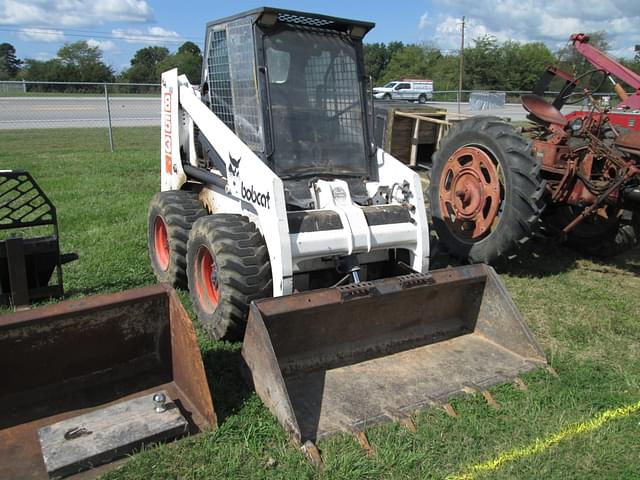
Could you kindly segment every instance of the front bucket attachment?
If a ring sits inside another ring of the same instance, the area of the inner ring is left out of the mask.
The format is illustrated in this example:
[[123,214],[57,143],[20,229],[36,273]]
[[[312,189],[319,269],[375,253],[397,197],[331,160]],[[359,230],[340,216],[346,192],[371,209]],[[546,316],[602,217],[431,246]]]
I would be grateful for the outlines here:
[[[0,364],[3,368],[0,383],[0,478],[38,479],[58,476],[42,456],[47,450],[42,433],[73,418],[80,424],[80,420],[103,411],[105,430],[113,430],[114,417],[112,413],[134,402],[142,402],[144,412],[154,421],[162,416],[154,416],[154,394],[160,392],[176,407],[185,420],[180,435],[216,426],[216,418],[193,326],[174,291],[168,286],[157,285],[149,287],[70,301],[0,317]],[[92,450],[104,437],[101,432],[84,431],[87,436],[74,439],[73,427],[68,433],[74,443],[70,448],[72,455],[85,441]],[[131,451],[118,448],[95,451],[89,466],[108,461]],[[64,475],[87,468],[86,464],[70,462],[57,458],[56,462],[66,468]],[[144,425],[137,417],[130,425],[125,422],[123,429],[129,436],[137,423]],[[106,467],[85,472],[81,476],[94,476]],[[66,435],[54,440],[68,440]]]
[[426,406],[444,404],[451,396],[474,389],[483,390],[492,385],[512,380],[521,373],[546,364],[545,357],[495,271],[487,265],[473,265],[434,271],[429,274],[414,274],[284,297],[261,300],[252,304],[242,351],[257,393],[293,439],[301,444],[341,431],[357,432],[370,423],[400,418]]

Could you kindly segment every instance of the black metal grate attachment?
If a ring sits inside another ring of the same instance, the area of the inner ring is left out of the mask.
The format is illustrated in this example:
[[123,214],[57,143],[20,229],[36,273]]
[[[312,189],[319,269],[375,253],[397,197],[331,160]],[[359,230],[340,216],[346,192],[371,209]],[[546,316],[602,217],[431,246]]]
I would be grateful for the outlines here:
[[54,206],[27,171],[0,171],[0,230],[45,225],[56,225],[56,211]]
[[331,20],[318,18],[310,17],[288,13],[278,13],[278,21],[285,23],[314,27],[323,28],[334,24],[335,22]]

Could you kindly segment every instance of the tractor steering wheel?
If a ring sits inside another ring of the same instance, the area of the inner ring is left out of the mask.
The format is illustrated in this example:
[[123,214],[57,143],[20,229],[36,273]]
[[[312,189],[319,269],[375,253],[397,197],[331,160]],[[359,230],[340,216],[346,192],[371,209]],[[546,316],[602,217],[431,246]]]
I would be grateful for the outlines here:
[[563,87],[559,94],[563,104],[576,104],[581,102],[593,92],[598,91],[607,78],[608,74],[605,70],[599,69],[592,69],[578,76],[570,83]]

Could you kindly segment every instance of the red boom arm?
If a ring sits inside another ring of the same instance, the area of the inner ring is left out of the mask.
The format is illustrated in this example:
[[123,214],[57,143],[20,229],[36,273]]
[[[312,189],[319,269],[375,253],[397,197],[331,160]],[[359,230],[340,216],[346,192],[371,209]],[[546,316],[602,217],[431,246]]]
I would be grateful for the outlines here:
[[590,37],[581,33],[571,35],[570,39],[573,43],[574,48],[588,60],[593,65],[597,68],[604,70],[613,76],[621,80],[636,90],[636,91],[621,103],[620,107],[627,107],[633,109],[640,109],[640,75],[639,75],[602,52],[588,43]]

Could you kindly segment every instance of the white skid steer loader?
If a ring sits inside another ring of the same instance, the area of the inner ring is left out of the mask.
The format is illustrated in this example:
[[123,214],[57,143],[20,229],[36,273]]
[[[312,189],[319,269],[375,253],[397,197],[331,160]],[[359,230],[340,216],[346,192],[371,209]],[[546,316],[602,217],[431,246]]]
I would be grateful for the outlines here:
[[363,423],[402,415],[418,407],[445,401],[450,396],[473,387],[481,390],[545,363],[544,356],[492,268],[480,265],[429,272],[429,233],[420,180],[415,172],[372,144],[372,125],[363,64],[362,39],[374,24],[305,13],[262,8],[207,24],[201,86],[197,88],[175,69],[162,74],[162,128],[161,191],[153,198],[149,212],[149,251],[157,279],[189,289],[199,320],[214,338],[244,339],[243,354],[258,393],[296,442],[304,443],[338,430],[358,428]]

